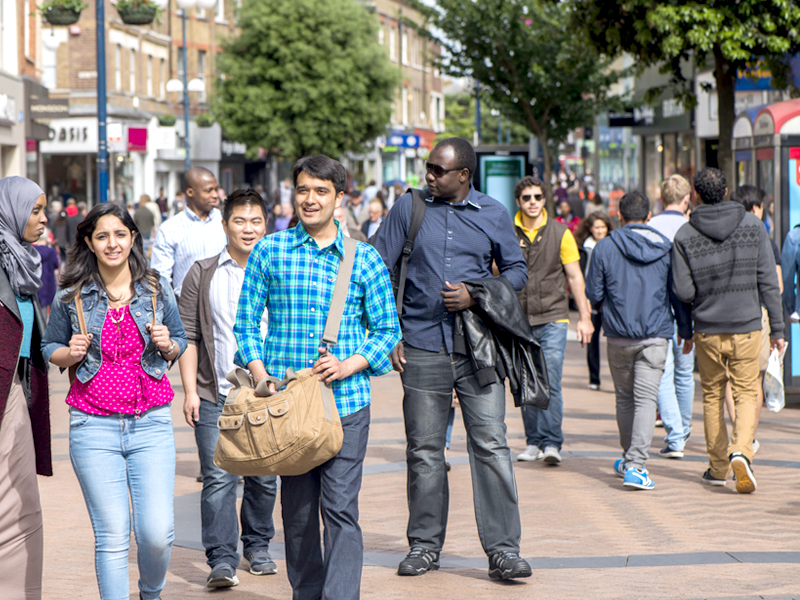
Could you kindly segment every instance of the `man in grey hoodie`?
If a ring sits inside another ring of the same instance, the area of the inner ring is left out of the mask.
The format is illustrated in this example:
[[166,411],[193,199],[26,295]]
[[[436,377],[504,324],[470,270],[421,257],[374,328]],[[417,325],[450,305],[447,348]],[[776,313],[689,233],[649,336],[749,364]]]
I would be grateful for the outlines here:
[[[771,331],[770,346],[784,352],[784,325],[774,256],[763,224],[740,204],[723,200],[728,192],[725,175],[715,168],[701,170],[694,178],[695,190],[702,204],[693,211],[689,222],[681,227],[674,239],[672,268],[675,293],[680,300],[691,304],[695,333],[694,337],[703,393],[704,424],[709,466],[701,478],[710,485],[725,485],[729,470],[733,469],[738,493],[755,492],[756,484],[751,465],[753,453],[752,446],[756,420],[759,367],[758,360],[761,343],[761,300],[767,309]],[[730,444],[723,416],[723,405],[727,380],[731,383],[735,409],[735,420]]]

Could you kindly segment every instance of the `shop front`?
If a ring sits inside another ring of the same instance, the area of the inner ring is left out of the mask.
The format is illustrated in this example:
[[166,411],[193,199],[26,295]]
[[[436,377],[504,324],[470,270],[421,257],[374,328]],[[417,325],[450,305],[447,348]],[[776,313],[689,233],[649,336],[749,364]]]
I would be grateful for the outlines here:
[[95,192],[96,162],[98,147],[98,130],[97,119],[93,117],[75,117],[77,118],[55,119],[50,120],[47,140],[41,142],[39,146],[43,161],[43,178],[44,188],[50,197],[63,196],[64,199],[73,198],[77,201],[84,201],[91,205],[94,200]]
[[0,71],[0,177],[15,176],[24,176],[26,172],[26,149],[24,121],[24,87],[21,80]]

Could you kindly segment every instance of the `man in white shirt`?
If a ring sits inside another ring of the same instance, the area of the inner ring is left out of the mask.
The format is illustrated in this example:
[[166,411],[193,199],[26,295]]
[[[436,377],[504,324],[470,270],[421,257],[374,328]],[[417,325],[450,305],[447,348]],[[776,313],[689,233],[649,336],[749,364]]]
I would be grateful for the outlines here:
[[[234,368],[234,356],[238,348],[233,329],[247,261],[253,246],[265,236],[268,217],[267,205],[256,191],[247,189],[234,191],[223,208],[222,225],[230,243],[220,254],[194,263],[186,276],[179,304],[181,318],[187,331],[189,346],[179,362],[185,395],[184,412],[187,423],[194,428],[203,478],[201,501],[202,540],[211,572],[206,583],[209,588],[231,587],[239,583],[236,571],[240,558],[237,552],[238,524],[236,505],[237,477],[214,465],[213,457],[219,434],[217,422],[232,385],[226,380],[226,374]],[[278,572],[268,550],[274,531],[272,515],[276,496],[276,477],[245,477],[241,517],[244,555],[249,563],[249,571],[257,576]],[[266,335],[267,315],[265,310],[261,325],[262,335]]]
[[[684,457],[684,448],[691,431],[692,408],[695,389],[694,372],[695,350],[683,355],[683,341],[678,338],[677,325],[670,344],[658,394],[658,410],[667,434],[665,438],[666,447],[659,451],[659,455],[666,458],[678,459]],[[676,174],[667,178],[662,184],[662,202],[666,209],[646,223],[672,241],[677,231],[688,221],[686,215],[689,208],[692,188],[689,182],[682,176]]]
[[180,296],[184,278],[195,261],[219,254],[226,247],[227,239],[222,227],[222,215],[216,207],[219,202],[216,179],[213,173],[203,167],[194,167],[187,172],[185,177],[187,206],[184,210],[165,222],[158,230],[152,252],[151,267],[171,282],[176,295]]

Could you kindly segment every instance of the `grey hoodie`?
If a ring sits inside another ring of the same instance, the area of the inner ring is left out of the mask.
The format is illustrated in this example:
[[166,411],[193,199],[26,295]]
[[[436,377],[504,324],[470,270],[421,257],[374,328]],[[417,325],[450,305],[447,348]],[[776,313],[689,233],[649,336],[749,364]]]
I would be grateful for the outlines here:
[[768,312],[772,338],[783,338],[784,327],[779,288],[774,258],[765,227],[757,217],[745,211],[742,205],[730,201],[712,205],[700,205],[692,212],[690,221],[679,229],[675,236],[673,248],[673,289],[678,299],[691,304],[695,331],[710,334],[727,334],[746,333],[761,329],[761,298]]

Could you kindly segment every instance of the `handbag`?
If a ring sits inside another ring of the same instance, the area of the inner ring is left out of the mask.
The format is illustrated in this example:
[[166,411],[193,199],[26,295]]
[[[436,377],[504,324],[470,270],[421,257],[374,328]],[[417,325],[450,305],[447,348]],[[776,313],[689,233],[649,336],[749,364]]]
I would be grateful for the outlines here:
[[[80,289],[74,299],[78,321],[80,332],[83,335],[87,335],[87,331]],[[71,387],[75,380],[78,368],[85,358],[69,368],[68,371],[69,382]],[[151,297],[153,313],[152,323],[151,327],[156,325],[156,308],[157,304],[156,299],[156,292],[154,288],[154,292]]]
[[[278,475],[283,476],[302,475],[333,458],[342,448],[343,432],[334,396],[329,384],[321,382],[309,367],[296,372],[289,368],[283,381],[270,376],[262,379],[256,388],[249,372],[237,367],[227,375],[226,379],[233,384],[218,420],[219,436],[214,455],[214,464],[232,474],[246,476]],[[327,349],[336,345],[357,247],[357,241],[344,237],[345,256],[339,268],[322,340]],[[268,382],[274,383],[278,392],[270,395]]]

